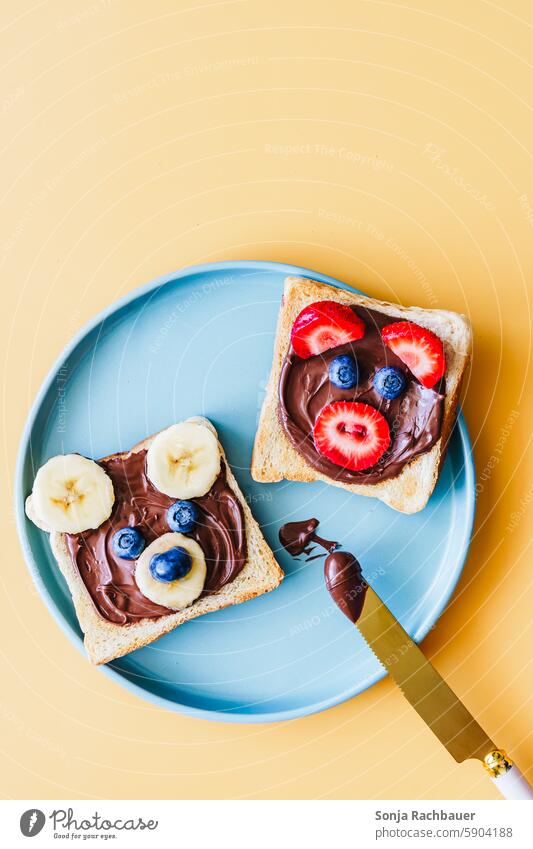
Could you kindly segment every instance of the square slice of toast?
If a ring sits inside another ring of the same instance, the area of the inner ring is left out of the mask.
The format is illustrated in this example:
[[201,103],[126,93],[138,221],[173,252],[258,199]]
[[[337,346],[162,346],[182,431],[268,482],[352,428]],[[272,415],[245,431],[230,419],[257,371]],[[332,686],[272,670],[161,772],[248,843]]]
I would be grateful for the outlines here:
[[[283,479],[307,482],[320,480],[357,494],[377,498],[396,510],[405,513],[414,513],[424,508],[436,484],[450,434],[454,424],[460,397],[461,385],[471,357],[472,337],[470,323],[465,316],[449,311],[401,306],[377,300],[305,278],[287,277],[285,283],[284,292],[279,315],[271,370],[254,445],[251,469],[252,477],[259,482],[276,482]],[[440,437],[430,450],[414,458],[405,465],[397,476],[374,484],[348,484],[334,479],[315,470],[293,446],[283,431],[278,414],[278,388],[284,358],[289,348],[292,325],[303,308],[319,300],[334,300],[342,304],[373,309],[391,317],[391,321],[408,320],[427,328],[440,337],[444,346],[447,366],[445,375],[446,389],[443,418]]]
[[[275,589],[280,583],[284,576],[262,534],[240,489],[227,461],[222,447],[219,443],[222,460],[225,462],[227,482],[243,509],[247,546],[247,560],[242,570],[232,581],[213,594],[199,598],[183,610],[156,618],[148,618],[124,625],[115,624],[106,620],[99,615],[77,569],[70,556],[65,534],[54,532],[50,534],[51,548],[71,593],[77,616],[84,635],[84,644],[90,660],[95,664],[104,664],[152,642],[182,624],[201,615],[243,602]],[[104,458],[123,457],[147,449],[154,438],[155,434],[133,447],[130,452],[124,452]],[[26,503],[27,516],[43,530],[47,530],[38,521],[29,496]],[[188,421],[195,421],[211,428],[216,436],[216,431],[211,423],[203,417],[194,417]]]

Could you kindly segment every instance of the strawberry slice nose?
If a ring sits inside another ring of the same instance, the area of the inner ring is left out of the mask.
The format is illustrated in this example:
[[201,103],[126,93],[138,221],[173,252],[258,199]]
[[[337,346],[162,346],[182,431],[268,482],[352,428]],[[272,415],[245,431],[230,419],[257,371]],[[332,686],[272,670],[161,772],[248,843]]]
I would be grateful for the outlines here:
[[313,432],[315,446],[318,452],[329,459],[334,464],[353,471],[358,471],[370,468],[378,462],[390,445],[390,431],[387,421],[379,411],[367,404],[359,402],[333,402],[322,409],[317,418]]

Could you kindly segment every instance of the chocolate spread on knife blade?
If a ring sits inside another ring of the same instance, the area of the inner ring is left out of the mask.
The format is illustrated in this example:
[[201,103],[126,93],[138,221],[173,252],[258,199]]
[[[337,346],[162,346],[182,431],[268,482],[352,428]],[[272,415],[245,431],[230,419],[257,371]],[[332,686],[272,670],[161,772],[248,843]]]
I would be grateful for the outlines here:
[[279,539],[284,548],[295,558],[303,554],[309,555],[312,550],[312,543],[315,543],[323,547],[326,551],[331,552],[337,547],[337,542],[322,539],[315,532],[319,522],[316,518],[311,519],[287,523],[282,526],[279,531]]
[[279,540],[284,547],[293,557],[310,553],[310,543],[315,542],[323,547],[329,554],[326,558],[324,566],[324,575],[326,586],[334,602],[347,617],[354,623],[358,620],[363,608],[366,593],[367,585],[363,577],[360,565],[355,557],[350,553],[335,550],[339,543],[321,539],[315,532],[319,524],[317,519],[313,518],[308,520],[286,523],[279,529]]
[[[140,592],[134,579],[135,561],[119,558],[113,553],[112,538],[115,531],[128,525],[138,527],[148,544],[170,530],[166,521],[166,510],[175,500],[157,491],[146,477],[145,468],[146,450],[102,461],[101,465],[111,478],[116,496],[111,517],[96,529],[66,536],[69,552],[100,616],[113,623],[124,625],[146,618],[155,618],[175,612],[151,601]],[[200,517],[190,536],[199,543],[204,553],[207,567],[207,579],[202,595],[213,593],[235,578],[244,566],[247,555],[244,517],[241,505],[227,482],[225,465],[222,461],[220,474],[207,494],[193,500],[199,509]]]
[[342,612],[355,624],[359,618],[363,608],[366,592],[368,586],[363,577],[359,562],[351,553],[339,551],[333,551],[326,559],[324,566],[324,574],[326,586],[332,598]]
[[[397,319],[374,310],[359,307],[352,310],[364,320],[366,327],[365,337],[355,342],[342,345],[305,360],[297,356],[291,346],[284,360],[280,379],[278,412],[282,427],[292,445],[316,471],[347,484],[372,484],[397,476],[407,462],[430,449],[440,437],[444,403],[444,379],[432,389],[426,388],[414,378],[406,366],[382,341],[381,328]],[[315,449],[312,432],[316,419],[323,407],[332,402],[341,400],[368,403],[380,411],[388,422],[391,434],[391,446],[377,464],[367,470],[355,472],[336,465]],[[358,384],[351,389],[342,390],[328,380],[328,368],[331,360],[341,354],[352,354],[356,359],[360,377]],[[374,389],[373,379],[377,371],[386,365],[398,368],[405,374],[407,381],[406,391],[394,400],[386,400]]]

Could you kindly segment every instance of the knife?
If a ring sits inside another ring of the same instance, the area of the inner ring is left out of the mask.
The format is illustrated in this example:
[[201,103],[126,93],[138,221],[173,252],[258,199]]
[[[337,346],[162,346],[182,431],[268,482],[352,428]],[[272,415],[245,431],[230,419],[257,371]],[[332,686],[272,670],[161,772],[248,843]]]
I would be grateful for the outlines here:
[[356,626],[375,655],[401,690],[408,701],[458,764],[470,758],[479,760],[505,799],[533,800],[533,791],[524,775],[507,754],[494,743],[400,624],[393,614],[363,577],[357,559],[346,552],[334,552],[326,559],[325,570],[326,585],[335,602]]

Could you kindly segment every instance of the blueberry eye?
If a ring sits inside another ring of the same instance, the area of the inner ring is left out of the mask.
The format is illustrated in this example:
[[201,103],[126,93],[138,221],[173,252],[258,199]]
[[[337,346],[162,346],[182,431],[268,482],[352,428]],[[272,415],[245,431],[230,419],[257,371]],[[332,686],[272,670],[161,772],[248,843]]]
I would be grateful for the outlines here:
[[123,559],[132,560],[137,558],[141,553],[145,547],[146,543],[142,534],[136,527],[125,527],[115,532],[112,539],[112,546],[114,554]]
[[347,355],[339,355],[332,360],[329,366],[328,371],[329,380],[337,387],[343,389],[349,389],[354,387],[358,382],[359,378],[357,365],[354,357]]
[[192,559],[190,554],[181,546],[176,546],[153,556],[150,561],[149,568],[151,574],[154,580],[165,583],[170,583],[185,577],[191,571],[192,565]]
[[404,391],[406,384],[406,378],[402,371],[392,366],[388,366],[379,370],[374,377],[373,382],[375,389],[380,395],[388,400],[392,400],[398,397]]
[[170,505],[167,511],[167,522],[171,531],[183,533],[190,533],[196,524],[198,519],[198,509],[192,501],[179,500]]

